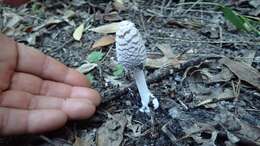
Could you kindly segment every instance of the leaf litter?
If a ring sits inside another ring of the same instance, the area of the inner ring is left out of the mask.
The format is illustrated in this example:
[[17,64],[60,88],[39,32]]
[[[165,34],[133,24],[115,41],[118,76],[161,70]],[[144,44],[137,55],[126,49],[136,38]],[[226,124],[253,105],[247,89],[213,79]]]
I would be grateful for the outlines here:
[[97,137],[96,142],[97,146],[120,146],[123,140],[123,134],[125,127],[127,123],[127,121],[126,116],[124,112],[121,113],[113,115],[111,115],[110,120],[106,121],[97,131]]

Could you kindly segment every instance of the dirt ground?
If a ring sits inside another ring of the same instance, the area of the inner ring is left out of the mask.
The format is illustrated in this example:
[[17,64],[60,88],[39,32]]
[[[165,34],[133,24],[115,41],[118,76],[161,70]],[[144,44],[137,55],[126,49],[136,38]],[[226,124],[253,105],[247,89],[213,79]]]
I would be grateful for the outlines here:
[[[7,6],[0,6],[0,28],[6,35],[14,37],[18,41],[34,47],[73,68],[78,69],[85,74],[87,78],[91,80],[93,87],[101,93],[103,100],[96,113],[91,119],[78,121],[71,121],[62,129],[45,134],[4,137],[0,139],[0,145],[7,146],[19,145],[36,146],[128,146],[260,146],[260,34],[239,30],[225,18],[223,12],[218,8],[219,4],[224,4],[241,15],[251,17],[259,22],[253,24],[256,29],[260,30],[260,0],[215,0],[211,1],[197,0],[117,0],[113,1],[105,0],[74,0],[68,1],[46,0],[44,1],[33,1],[18,8],[11,8]],[[159,99],[160,107],[149,114],[143,113],[138,110],[141,106],[140,97],[131,74],[123,71],[117,66],[114,39],[114,33],[107,34],[95,32],[92,28],[128,19],[136,24],[145,41],[148,55],[145,71],[149,88],[154,95]],[[78,42],[73,36],[76,28],[84,23],[85,31]],[[93,51],[103,53],[96,61],[89,61],[90,55]],[[113,39],[107,39],[108,34]]]

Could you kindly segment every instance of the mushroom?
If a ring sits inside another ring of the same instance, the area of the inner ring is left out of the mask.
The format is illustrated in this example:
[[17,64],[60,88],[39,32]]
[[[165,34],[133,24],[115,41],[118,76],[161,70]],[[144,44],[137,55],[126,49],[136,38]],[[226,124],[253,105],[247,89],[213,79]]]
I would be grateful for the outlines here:
[[141,98],[142,107],[140,109],[141,113],[142,112],[150,113],[150,109],[148,105],[151,101],[154,109],[156,109],[159,107],[159,103],[156,97],[152,94],[148,88],[146,83],[144,71],[143,70],[145,61],[147,56],[145,47],[144,42],[142,39],[141,35],[132,22],[128,21],[123,21],[118,24],[118,29],[116,32],[116,54],[118,63],[122,64],[125,69],[126,70],[132,72]]

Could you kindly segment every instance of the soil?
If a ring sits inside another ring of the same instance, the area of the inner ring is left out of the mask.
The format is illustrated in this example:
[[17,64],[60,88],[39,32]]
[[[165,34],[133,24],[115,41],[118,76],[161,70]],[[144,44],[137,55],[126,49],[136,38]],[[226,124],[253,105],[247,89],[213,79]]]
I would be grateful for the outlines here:
[[[13,8],[6,6],[0,6],[0,30],[6,34],[13,37],[18,41],[34,47],[46,54],[53,57],[70,67],[77,68],[86,62],[88,55],[93,51],[100,51],[105,54],[101,61],[96,62],[97,66],[86,74],[86,78],[91,76],[92,86],[101,93],[103,100],[96,113],[91,119],[78,121],[71,121],[63,128],[53,132],[41,134],[4,137],[0,139],[0,144],[6,146],[12,145],[65,146],[105,145],[144,146],[193,146],[197,145],[206,146],[229,146],[260,145],[260,88],[259,84],[260,58],[260,36],[254,33],[238,30],[224,18],[223,14],[214,4],[224,4],[241,14],[254,17],[259,19],[259,11],[260,4],[256,6],[257,1],[250,0],[224,1],[218,0],[207,2],[202,0],[192,1],[164,0],[153,0],[149,1],[135,0],[123,0],[125,6],[120,9],[114,3],[120,1],[96,0],[83,1],[79,0],[65,1],[47,0],[45,1],[33,1],[17,8]],[[86,28],[94,28],[108,23],[117,22],[122,20],[129,20],[136,24],[145,41],[148,57],[155,60],[168,55],[163,53],[164,49],[172,50],[173,57],[168,59],[172,63],[156,67],[152,65],[146,65],[145,70],[149,89],[159,99],[160,107],[149,114],[138,111],[141,106],[140,97],[131,74],[126,72],[120,77],[112,75],[116,62],[115,45],[113,44],[93,49],[91,45],[104,35],[86,29],[80,41],[74,40],[72,35],[76,27],[84,22]],[[259,23],[254,26],[259,30]],[[245,70],[238,70],[244,66]]]

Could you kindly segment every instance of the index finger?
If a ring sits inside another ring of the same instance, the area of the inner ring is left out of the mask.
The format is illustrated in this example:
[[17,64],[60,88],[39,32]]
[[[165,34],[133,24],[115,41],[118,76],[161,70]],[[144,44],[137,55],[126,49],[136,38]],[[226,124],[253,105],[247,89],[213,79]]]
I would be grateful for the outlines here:
[[61,82],[69,84],[75,86],[90,86],[90,84],[83,75],[78,72],[78,71],[71,69],[67,67],[63,64],[50,57],[45,55],[37,50],[31,47],[26,46],[22,44],[18,44],[18,58],[17,71],[29,73],[31,73],[45,79]]

